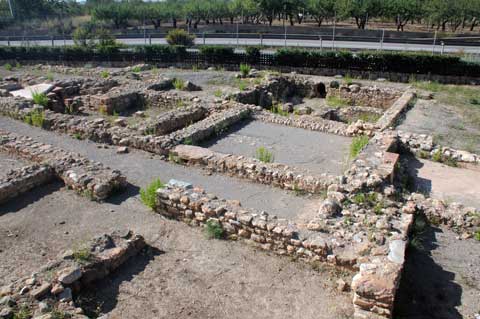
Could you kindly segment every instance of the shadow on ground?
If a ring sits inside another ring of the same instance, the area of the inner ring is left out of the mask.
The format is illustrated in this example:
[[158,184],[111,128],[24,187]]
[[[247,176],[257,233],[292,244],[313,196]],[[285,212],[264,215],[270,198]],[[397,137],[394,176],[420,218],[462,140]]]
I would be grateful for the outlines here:
[[147,246],[136,256],[131,258],[116,271],[110,274],[107,278],[97,281],[92,287],[84,288],[80,295],[75,297],[76,304],[84,310],[85,314],[90,318],[96,318],[113,310],[117,306],[120,286],[126,281],[130,281],[138,274],[144,271],[148,264],[159,255],[164,254],[164,252],[152,246]]
[[114,194],[104,201],[106,202],[115,205],[120,205],[125,201],[131,197],[137,196],[140,192],[140,187],[137,186],[132,184],[128,183],[126,187],[123,189]]
[[55,181],[39,187],[35,187],[35,188],[18,197],[12,199],[4,204],[0,205],[0,216],[10,213],[18,212],[19,211],[34,203],[44,197],[62,189],[65,186],[64,183],[56,179]]
[[407,164],[407,168],[409,179],[410,179],[407,186],[410,191],[422,193],[427,194],[431,193],[432,189],[432,182],[431,180],[419,177],[419,170],[425,165],[412,155],[404,155],[403,161]]
[[430,252],[437,248],[436,239],[436,233],[441,232],[439,228],[427,227],[421,236],[422,248],[409,247],[407,254],[405,266],[396,300],[394,312],[394,319],[461,319],[462,315],[455,308],[461,304],[462,288],[454,282],[455,274],[451,272],[446,271],[433,260]]

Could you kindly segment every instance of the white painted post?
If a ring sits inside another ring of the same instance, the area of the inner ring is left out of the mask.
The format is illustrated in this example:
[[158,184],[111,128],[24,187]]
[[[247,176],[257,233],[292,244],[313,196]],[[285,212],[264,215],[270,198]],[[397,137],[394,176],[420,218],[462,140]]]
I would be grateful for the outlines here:
[[323,40],[322,36],[319,36],[320,44],[320,50],[323,51]]
[[205,45],[206,44],[205,33],[204,31],[203,33],[203,45]]
[[444,53],[445,48],[445,44],[442,40],[441,45],[441,55],[445,54]]
[[433,43],[432,50],[432,56],[435,52],[436,43],[437,35],[437,31],[435,31]]
[[332,41],[332,50],[336,49],[335,48],[335,37],[336,21],[336,13],[335,11],[334,20],[333,30]]

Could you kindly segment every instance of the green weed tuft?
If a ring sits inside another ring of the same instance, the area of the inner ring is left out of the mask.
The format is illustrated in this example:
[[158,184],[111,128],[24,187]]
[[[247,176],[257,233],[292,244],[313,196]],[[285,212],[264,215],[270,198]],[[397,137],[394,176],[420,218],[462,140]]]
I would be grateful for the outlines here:
[[250,65],[246,64],[240,64],[240,71],[243,77],[247,77],[249,74],[251,70],[251,69]]
[[185,88],[185,81],[181,79],[175,78],[173,82],[173,84],[176,90],[184,90]]
[[218,221],[213,219],[209,219],[206,224],[205,231],[207,238],[212,239],[220,239],[224,238],[225,233],[224,230]]
[[46,94],[44,93],[32,92],[32,98],[34,103],[40,105],[47,108],[49,100]]
[[263,146],[256,149],[256,158],[260,161],[264,163],[271,163],[274,161],[274,157],[273,153],[269,151],[264,147]]
[[145,188],[140,190],[140,195],[142,203],[153,210],[155,206],[156,202],[156,191],[161,188],[164,188],[165,186],[161,181],[160,179],[156,179]]
[[38,127],[43,127],[45,116],[44,111],[39,109],[36,109],[34,110],[24,117],[24,122],[30,125]]
[[356,158],[367,144],[368,144],[369,140],[368,136],[362,135],[364,136],[360,136],[353,138],[352,142],[350,146],[350,159],[352,159]]

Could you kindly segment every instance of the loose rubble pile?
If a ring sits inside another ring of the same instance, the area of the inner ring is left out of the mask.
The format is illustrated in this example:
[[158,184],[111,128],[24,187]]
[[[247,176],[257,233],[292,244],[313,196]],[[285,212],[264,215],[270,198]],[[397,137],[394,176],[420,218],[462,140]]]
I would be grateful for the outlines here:
[[76,306],[74,299],[84,287],[90,287],[95,281],[106,277],[130,258],[138,254],[146,245],[142,236],[134,234],[130,231],[117,231],[109,235],[105,234],[94,238],[91,242],[76,250],[68,250],[57,260],[49,263],[30,276],[19,280],[0,288],[0,319],[19,318],[20,314],[29,314],[21,318],[33,317],[41,319],[58,318],[89,318],[84,313],[83,309]]

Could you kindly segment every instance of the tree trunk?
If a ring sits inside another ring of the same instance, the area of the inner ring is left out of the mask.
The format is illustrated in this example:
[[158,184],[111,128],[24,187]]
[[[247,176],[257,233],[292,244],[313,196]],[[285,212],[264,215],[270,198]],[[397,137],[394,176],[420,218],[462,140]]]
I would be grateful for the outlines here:
[[177,19],[176,18],[172,18],[172,20],[173,28],[177,28]]
[[234,17],[230,17],[230,22],[233,26],[234,22]]

